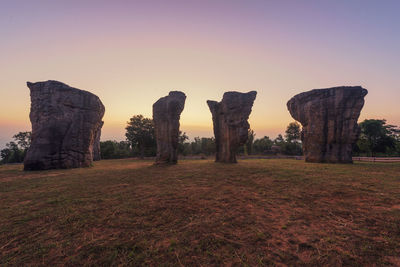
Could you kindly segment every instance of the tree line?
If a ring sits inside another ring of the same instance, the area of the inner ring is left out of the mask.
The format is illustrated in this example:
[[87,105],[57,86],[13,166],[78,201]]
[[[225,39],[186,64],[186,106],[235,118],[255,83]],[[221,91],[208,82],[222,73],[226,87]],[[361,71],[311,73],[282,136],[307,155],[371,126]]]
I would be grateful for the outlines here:
[[6,148],[2,149],[0,152],[0,156],[1,158],[0,163],[18,163],[23,162],[25,156],[27,151],[30,146],[31,142],[31,132],[27,131],[29,132],[18,132],[20,133],[14,135],[13,137],[13,141],[10,142],[6,144]]
[[[117,141],[109,140],[100,142],[101,156],[104,159],[113,159],[133,157],[152,157],[156,155],[156,142],[153,123],[152,119],[139,115],[134,115],[127,123],[125,137],[126,141]],[[400,131],[399,127],[389,124],[383,119],[367,119],[359,124],[361,130],[359,138],[353,149],[353,155],[358,156],[400,156]],[[292,122],[287,127],[284,136],[280,134],[274,140],[267,136],[257,138],[253,130],[249,129],[248,134],[248,140],[245,145],[239,148],[238,153],[244,155],[275,155],[279,154],[288,155],[302,155],[301,132],[301,126],[296,122]],[[185,132],[180,132],[179,136],[178,153],[185,156],[191,155],[205,157],[215,154],[216,147],[214,138],[202,137],[195,137],[191,142]],[[7,143],[5,148],[0,151],[1,163],[18,163],[23,161],[26,152],[30,145],[31,136],[31,132],[21,132],[13,136],[13,141]]]
[[386,120],[368,119],[359,124],[361,129],[360,135],[358,140],[353,149],[353,155],[364,156],[400,156],[400,128],[393,125],[387,124]]
[[[151,157],[156,155],[156,141],[154,131],[154,126],[152,120],[141,115],[136,115],[129,120],[126,127],[126,141],[116,142],[118,141],[109,141],[101,142],[101,154],[103,159],[112,158],[117,158],[135,156],[142,158],[147,157]],[[244,154],[248,155],[255,154],[273,154],[282,153],[290,155],[301,155],[301,149],[300,134],[301,128],[298,123],[294,122],[289,124],[285,133],[285,138],[280,135],[274,140],[271,140],[267,135],[260,139],[255,139],[255,134],[253,130],[248,130],[248,142],[238,150],[239,154]],[[216,153],[215,137],[195,137],[191,142],[185,132],[179,132],[178,153],[185,156],[191,155],[207,157]]]

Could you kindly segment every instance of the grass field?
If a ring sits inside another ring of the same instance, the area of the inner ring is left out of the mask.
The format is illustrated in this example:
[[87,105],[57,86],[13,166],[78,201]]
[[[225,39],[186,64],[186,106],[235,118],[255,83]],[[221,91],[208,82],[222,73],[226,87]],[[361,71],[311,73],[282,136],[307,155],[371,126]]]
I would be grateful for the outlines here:
[[185,160],[174,166],[153,166],[152,162],[127,159],[96,162],[92,168],[35,172],[22,172],[22,165],[0,165],[0,265],[81,265],[208,266],[213,265],[262,266],[281,265],[342,266],[400,265],[400,163],[356,163],[352,165],[312,164],[297,160],[244,160],[234,165],[218,164],[208,160]]

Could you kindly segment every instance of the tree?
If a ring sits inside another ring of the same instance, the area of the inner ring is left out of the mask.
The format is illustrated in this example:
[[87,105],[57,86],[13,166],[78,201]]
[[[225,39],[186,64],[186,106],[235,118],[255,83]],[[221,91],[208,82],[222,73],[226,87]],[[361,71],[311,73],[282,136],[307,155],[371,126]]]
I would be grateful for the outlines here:
[[30,145],[31,141],[31,132],[18,132],[20,133],[14,135],[13,137],[14,141],[12,141],[6,144],[6,148],[5,148],[0,151],[1,163],[18,163],[23,162],[27,151]]
[[181,145],[182,144],[187,140],[190,138],[186,135],[186,132],[179,131],[179,134],[178,141]]
[[285,142],[285,141],[282,135],[280,134],[276,137],[278,138],[275,138],[273,142],[274,142],[274,144],[278,146],[282,146]]
[[201,153],[201,141],[200,137],[195,137],[193,142],[191,142],[191,150],[193,155],[196,155]]
[[[280,148],[280,152],[287,155],[301,155],[302,153],[302,146],[300,141],[301,135],[301,125],[296,122],[291,122],[287,127],[285,133],[285,139],[280,133],[278,136],[274,141],[274,145]],[[275,148],[274,146],[273,149]]]
[[301,127],[299,123],[295,122],[291,122],[287,127],[286,131],[285,132],[285,138],[287,142],[291,143],[295,142],[299,142],[301,137]]
[[1,159],[1,163],[9,163],[11,158],[12,158],[13,151],[10,149],[9,148],[7,143],[7,148],[1,150],[0,153]]
[[[180,130],[179,132],[178,141],[178,153],[185,155],[187,154],[187,150],[185,148],[185,141],[189,139],[189,138],[184,131],[183,134]],[[187,145],[186,146],[187,148]]]
[[400,140],[397,140],[396,145],[396,155],[399,156],[400,156]]
[[200,138],[201,137],[196,137],[195,136],[194,141],[190,142],[190,144],[186,143],[185,148],[186,154],[198,155],[200,154],[209,155],[214,154],[216,150],[215,139],[213,138],[208,138],[204,137]]
[[264,154],[271,150],[272,144],[273,146],[273,142],[268,136],[264,136],[264,137],[260,139],[256,139],[253,144],[253,151],[258,154]]
[[215,139],[213,138],[207,138],[203,137],[202,139],[201,137],[201,153],[207,155],[207,156],[210,155],[214,154],[216,152],[216,148]]
[[154,127],[152,119],[144,118],[143,115],[136,115],[129,119],[131,120],[127,122],[126,131],[126,138],[130,143],[133,149],[137,148],[140,154],[140,158],[144,158],[146,151],[150,151],[151,154],[154,154],[155,152],[156,143],[154,131]]
[[13,136],[14,140],[16,141],[18,145],[21,149],[26,150],[30,147],[31,143],[31,132],[29,131],[27,132],[20,132],[17,134]]
[[116,141],[106,140],[108,141],[104,141],[100,142],[100,146],[101,156],[102,159],[111,159],[126,158],[131,156],[132,154],[132,150],[129,142],[125,141],[118,142]]
[[25,151],[19,148],[17,143],[16,143],[12,141],[6,144],[6,148],[1,150],[0,153],[2,159],[2,163],[18,163],[23,162],[25,154]]
[[286,131],[285,132],[285,139],[281,144],[281,148],[283,153],[287,155],[301,155],[302,153],[302,147],[300,142],[301,134],[301,127],[299,123],[295,122],[291,122],[287,127]]
[[360,136],[354,149],[355,152],[359,152],[374,156],[378,153],[382,153],[389,154],[395,152],[397,145],[399,139],[400,131],[396,126],[392,125],[387,125],[385,119],[367,119],[362,122],[359,125],[361,129]]
[[246,151],[248,155],[251,155],[253,152],[253,143],[255,138],[255,134],[253,130],[251,129],[249,129],[248,132],[248,138],[245,145]]

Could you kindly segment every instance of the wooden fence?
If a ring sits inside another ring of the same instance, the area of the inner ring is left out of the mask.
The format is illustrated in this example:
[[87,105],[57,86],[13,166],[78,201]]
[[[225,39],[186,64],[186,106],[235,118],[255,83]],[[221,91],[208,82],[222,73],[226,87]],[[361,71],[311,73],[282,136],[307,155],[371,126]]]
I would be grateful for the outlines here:
[[[246,156],[242,155],[238,155],[238,159],[287,159],[304,160],[304,156],[294,156],[278,155],[274,156],[264,155],[252,155]],[[386,163],[400,162],[400,157],[353,157],[353,161],[370,162],[388,162]],[[187,160],[194,159],[214,159],[215,155],[207,156],[202,156],[196,155],[198,156],[180,156],[179,159],[189,159]],[[150,158],[153,159],[155,158]]]
[[374,162],[386,162],[390,163],[391,162],[400,162],[400,157],[353,157],[353,161],[357,161]]
[[[388,162],[386,163],[400,162],[400,157],[353,157],[353,161],[375,162]],[[238,156],[239,159],[289,159],[304,160],[304,156],[262,156],[252,155],[250,156]]]

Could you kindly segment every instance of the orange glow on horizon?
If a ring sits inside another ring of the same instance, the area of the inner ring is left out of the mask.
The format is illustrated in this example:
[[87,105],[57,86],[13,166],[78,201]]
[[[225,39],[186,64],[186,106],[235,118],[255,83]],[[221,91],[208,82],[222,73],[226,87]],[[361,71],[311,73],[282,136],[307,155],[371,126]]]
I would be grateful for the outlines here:
[[71,86],[91,92],[99,96],[106,108],[102,139],[123,140],[126,123],[132,115],[142,114],[147,117],[152,117],[152,104],[172,90],[181,90],[188,96],[181,118],[181,128],[191,137],[212,135],[212,121],[206,100],[220,101],[225,91],[258,92],[249,121],[258,138],[268,134],[272,138],[283,132],[292,120],[285,103],[296,94],[313,89],[347,85],[360,85],[369,90],[360,120],[371,118],[384,118],[391,124],[400,125],[400,110],[397,103],[400,98],[399,67],[399,51],[398,18],[395,7],[387,4],[378,9],[371,3],[364,3],[361,11],[359,4],[322,1],[310,1],[306,3],[295,1],[289,6],[280,2],[252,1],[234,4],[230,1],[171,1],[167,4],[155,4],[150,1],[96,1],[96,5],[87,1],[50,1],[45,5],[23,0],[5,3],[0,10],[0,31],[3,37],[0,48],[4,52],[0,64],[0,139],[5,140],[11,132],[30,128],[29,115],[30,99],[26,81],[58,80]]

